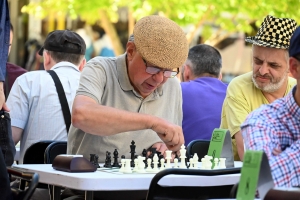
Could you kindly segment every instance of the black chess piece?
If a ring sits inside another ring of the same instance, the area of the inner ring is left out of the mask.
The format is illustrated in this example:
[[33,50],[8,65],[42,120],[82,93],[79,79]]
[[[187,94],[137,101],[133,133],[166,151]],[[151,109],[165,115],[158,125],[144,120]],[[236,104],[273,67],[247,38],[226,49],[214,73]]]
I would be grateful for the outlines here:
[[125,155],[123,155],[122,154],[121,159],[125,159]]
[[90,154],[90,162],[94,164],[94,162],[95,154]]
[[111,154],[110,156],[111,153],[107,151],[106,153],[106,157],[104,167],[108,168],[112,168],[111,161]]
[[130,147],[131,151],[130,150],[131,156],[131,162],[130,163],[131,167],[134,167],[134,162],[135,150],[136,146],[134,141],[132,140]]
[[98,168],[100,168],[98,161],[98,155],[94,154],[90,154],[90,162]]
[[115,149],[113,155],[114,155],[113,159],[114,157],[114,162],[112,166],[112,167],[116,167],[120,168],[121,167],[118,161],[118,153],[117,149]]
[[147,150],[145,149],[143,149],[142,153],[142,157],[146,157],[145,158],[143,161],[145,165],[145,168],[147,168]]

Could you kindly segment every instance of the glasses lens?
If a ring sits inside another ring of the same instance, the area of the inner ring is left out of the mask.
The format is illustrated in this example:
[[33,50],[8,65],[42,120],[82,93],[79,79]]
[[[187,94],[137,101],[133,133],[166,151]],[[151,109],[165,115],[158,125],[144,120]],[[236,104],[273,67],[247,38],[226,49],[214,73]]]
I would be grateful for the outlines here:
[[161,70],[159,68],[151,67],[146,67],[146,72],[150,74],[156,74],[160,72]]
[[172,78],[176,76],[178,73],[177,71],[164,71],[164,76],[168,78]]

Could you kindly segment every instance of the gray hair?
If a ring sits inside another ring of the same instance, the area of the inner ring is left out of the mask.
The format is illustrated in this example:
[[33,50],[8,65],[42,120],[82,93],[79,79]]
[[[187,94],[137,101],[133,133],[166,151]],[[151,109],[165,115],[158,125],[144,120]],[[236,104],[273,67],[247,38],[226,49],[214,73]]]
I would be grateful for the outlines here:
[[218,50],[211,46],[204,44],[200,44],[191,48],[189,51],[187,60],[191,62],[192,66],[190,66],[193,74],[197,77],[201,76],[202,74],[207,73],[217,77],[219,76],[221,71],[222,65],[222,60],[221,55]]

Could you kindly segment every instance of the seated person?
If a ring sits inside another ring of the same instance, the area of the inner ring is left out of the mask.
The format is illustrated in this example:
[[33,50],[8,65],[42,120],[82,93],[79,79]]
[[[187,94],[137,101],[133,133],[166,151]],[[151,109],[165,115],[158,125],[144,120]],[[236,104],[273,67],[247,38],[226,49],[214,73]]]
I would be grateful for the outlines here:
[[295,79],[288,76],[289,70],[289,60],[288,51],[290,38],[296,28],[296,24],[295,20],[287,18],[278,18],[271,16],[267,16],[264,20],[255,37],[247,37],[245,41],[252,43],[252,72],[244,74],[233,79],[228,86],[227,91],[222,110],[222,116],[220,128],[229,129],[232,139],[233,151],[235,160],[242,160],[244,153],[244,145],[242,136],[240,130],[240,126],[250,112],[258,108],[263,104],[267,104],[271,103],[277,99],[287,95],[296,82]]
[[226,94],[227,84],[225,84],[221,81],[222,77],[221,71],[222,65],[222,59],[218,50],[208,45],[202,44],[192,47],[189,51],[188,58],[181,70],[181,83],[183,103],[183,120],[182,125],[186,147],[192,140],[199,139],[210,140],[213,130],[219,127],[221,119],[221,114],[223,102]]
[[[73,104],[72,119],[72,124],[69,132],[67,154],[81,154],[89,160],[90,154],[97,154],[100,162],[105,163],[106,151],[113,152],[116,148],[120,154],[130,159],[130,145],[133,139],[136,145],[135,153],[140,156],[143,150],[152,147],[163,154],[168,149],[175,151],[179,150],[184,141],[181,125],[182,121],[182,101],[180,84],[178,80],[174,78],[178,73],[179,69],[188,57],[188,43],[184,32],[176,23],[164,17],[152,15],[143,18],[138,21],[126,46],[126,53],[117,57],[95,57],[88,62],[83,70],[78,91]],[[94,198],[107,199],[145,199],[147,191],[120,191],[111,193],[99,192],[94,193]]]
[[44,46],[39,52],[43,57],[45,70],[28,72],[18,77],[13,85],[6,103],[10,109],[11,122],[13,139],[16,145],[20,140],[20,158],[19,163],[23,163],[23,159],[26,149],[31,145],[41,140],[67,140],[67,130],[62,111],[55,84],[51,76],[46,70],[52,70],[56,72],[61,82],[70,108],[71,108],[79,83],[80,73],[85,63],[84,55],[86,46],[83,40],[77,33],[67,30],[60,30],[49,33],[45,41]]
[[246,121],[242,124],[241,129],[246,148],[250,150],[261,150],[265,152],[268,157],[275,186],[282,187],[300,187],[300,176],[299,165],[300,159],[299,155],[300,151],[300,121],[299,123],[300,115],[300,29],[298,26],[291,39],[289,51],[289,57],[290,73],[297,79],[297,84],[288,95],[283,98],[279,99],[268,105],[265,105],[254,111],[247,117]]

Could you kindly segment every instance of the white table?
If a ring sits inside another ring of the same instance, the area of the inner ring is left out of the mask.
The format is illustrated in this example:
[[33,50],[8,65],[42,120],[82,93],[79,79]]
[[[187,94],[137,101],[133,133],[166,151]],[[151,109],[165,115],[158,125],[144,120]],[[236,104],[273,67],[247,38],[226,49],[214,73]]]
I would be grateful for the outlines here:
[[[58,186],[70,188],[79,190],[86,191],[86,199],[92,199],[93,195],[92,191],[101,191],[124,190],[149,190],[150,183],[155,174],[117,174],[100,171],[93,172],[89,173],[71,173],[60,171],[53,169],[51,164],[24,164],[20,165],[15,165],[14,167],[20,168],[26,171],[31,172],[37,172],[40,177],[39,182],[49,184],[54,186]],[[160,185],[177,186],[211,186],[228,185],[232,185],[238,182],[240,178],[240,174],[229,174],[231,175],[209,176],[199,176],[177,175],[169,175],[161,179],[159,182]],[[57,198],[57,187],[54,187],[55,191],[54,198]],[[240,162],[234,165],[238,167],[242,165]]]

